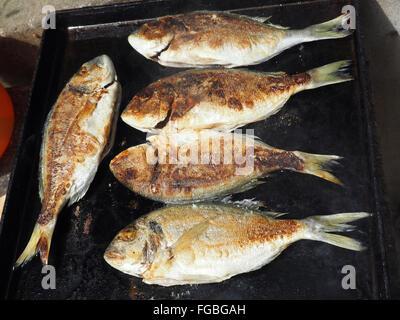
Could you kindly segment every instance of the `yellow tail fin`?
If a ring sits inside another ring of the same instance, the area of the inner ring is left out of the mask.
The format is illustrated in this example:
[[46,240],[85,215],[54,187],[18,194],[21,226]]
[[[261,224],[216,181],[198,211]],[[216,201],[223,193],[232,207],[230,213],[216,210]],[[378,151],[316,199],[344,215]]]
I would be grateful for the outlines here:
[[309,217],[303,220],[306,224],[310,232],[304,237],[307,239],[320,241],[328,243],[332,245],[355,251],[361,251],[366,248],[358,241],[348,237],[336,234],[332,234],[329,232],[345,232],[354,230],[355,226],[347,224],[346,223],[369,217],[372,214],[363,212],[355,212],[351,213],[343,213],[330,215]]
[[353,80],[353,76],[350,73],[349,68],[351,64],[351,60],[343,60],[332,63],[307,71],[307,72],[311,77],[311,82],[307,85],[307,89],[311,89],[329,85]]
[[334,19],[318,24],[310,26],[305,29],[308,32],[304,33],[309,36],[311,40],[319,40],[328,39],[343,38],[348,36],[352,34],[354,30],[343,28],[351,18],[350,14],[342,14],[342,15]]
[[342,159],[341,157],[334,155],[325,155],[311,154],[303,152],[295,151],[296,155],[303,159],[305,161],[304,166],[303,172],[316,176],[337,184],[342,184],[340,180],[339,180],[333,175],[327,171],[331,165],[337,164],[336,160]]
[[52,235],[54,229],[48,225],[42,227],[40,224],[36,223],[30,239],[27,245],[22,253],[15,263],[15,267],[26,264],[30,260],[39,252],[41,260],[44,265],[48,265],[48,258],[50,247]]

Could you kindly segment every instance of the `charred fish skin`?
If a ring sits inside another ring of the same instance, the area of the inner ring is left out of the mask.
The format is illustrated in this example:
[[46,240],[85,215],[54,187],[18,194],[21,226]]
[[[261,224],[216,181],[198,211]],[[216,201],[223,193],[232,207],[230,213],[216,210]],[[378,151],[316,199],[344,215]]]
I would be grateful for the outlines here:
[[353,32],[343,28],[344,23],[349,19],[349,15],[342,15],[332,20],[319,24],[310,26],[301,30],[294,30],[269,23],[263,23],[270,18],[252,17],[225,12],[198,11],[189,13],[161,17],[146,23],[128,37],[128,41],[134,49],[147,58],[169,67],[197,67],[222,66],[230,68],[234,67],[258,64],[268,60],[289,48],[301,43],[325,39],[344,38]]
[[198,202],[248,190],[263,182],[259,180],[278,170],[286,170],[313,175],[337,184],[342,184],[337,178],[327,171],[327,167],[339,160],[340,156],[330,155],[318,155],[295,151],[280,150],[267,145],[251,136],[241,134],[221,133],[210,130],[204,130],[200,132],[192,131],[165,136],[161,135],[153,136],[151,142],[129,148],[116,156],[110,163],[110,169],[118,181],[132,191],[150,199],[167,203],[181,203]]
[[179,131],[185,129],[212,129],[220,131],[230,131],[250,123],[265,119],[281,110],[291,96],[301,91],[353,80],[349,72],[350,61],[344,60],[332,63],[294,75],[289,75],[283,72],[271,73],[232,69],[202,69],[185,71],[159,80],[144,88],[133,97],[121,115],[121,119],[129,125],[141,131],[154,133]]
[[73,204],[84,196],[93,180],[100,162],[112,147],[115,131],[115,122],[118,117],[118,112],[121,95],[121,90],[112,61],[107,55],[101,55],[83,64],[79,71],[72,77],[63,89],[48,115],[44,129],[40,154],[39,173],[39,191],[42,207],[31,237],[25,249],[16,262],[16,266],[26,263],[39,251],[42,264],[47,264],[51,241],[58,215],[64,206]]
[[344,236],[330,233],[335,232],[351,231],[355,227],[345,223],[371,216],[366,212],[344,213],[311,217],[301,220],[286,219],[282,220],[276,219],[278,214],[243,209],[232,206],[216,204],[190,204],[192,205],[169,206],[150,213],[140,218],[119,232],[106,249],[104,258],[109,265],[124,273],[142,278],[145,283],[164,286],[211,283],[221,282],[239,274],[259,269],[273,260],[292,243],[304,239],[320,241],[351,250],[360,251],[365,249],[358,241]]

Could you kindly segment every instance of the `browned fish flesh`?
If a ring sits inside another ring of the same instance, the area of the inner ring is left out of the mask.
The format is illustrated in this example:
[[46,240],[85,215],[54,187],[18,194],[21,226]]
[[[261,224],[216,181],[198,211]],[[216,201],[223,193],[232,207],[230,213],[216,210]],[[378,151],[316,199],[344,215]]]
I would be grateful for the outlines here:
[[269,23],[264,23],[269,19],[264,17],[252,17],[225,12],[214,12],[200,11],[188,13],[161,17],[145,23],[128,37],[128,41],[134,49],[147,58],[156,61],[162,65],[174,67],[205,67],[217,65],[227,67],[233,67],[257,64],[268,60],[287,49],[301,43],[325,39],[342,38],[351,34],[352,30],[345,27],[350,15],[342,15],[332,20],[319,24],[310,26],[301,30],[294,30]]
[[271,173],[278,170],[287,170],[314,175],[335,183],[340,184],[339,180],[325,169],[341,157],[331,155],[318,155],[295,151],[280,150],[267,145],[250,135],[225,133],[220,133],[209,130],[204,130],[199,133],[195,131],[183,132],[172,135],[157,135],[150,138],[151,143],[147,143],[132,147],[118,154],[110,163],[110,168],[114,175],[121,183],[134,192],[151,199],[167,203],[178,203],[193,202],[211,199],[250,189],[261,183],[259,179],[267,176]]
[[44,130],[40,154],[39,177],[39,191],[42,207],[31,237],[25,249],[16,262],[17,266],[26,263],[39,251],[42,263],[47,265],[51,241],[58,215],[64,206],[73,204],[84,196],[95,176],[99,163],[109,150],[113,142],[116,122],[118,118],[118,112],[121,90],[112,61],[108,56],[102,55],[91,60],[83,65],[77,73],[71,78],[62,91],[47,117]]
[[221,282],[239,274],[259,269],[273,260],[292,243],[304,239],[320,241],[350,250],[360,251],[364,249],[360,242],[345,236],[330,233],[352,231],[355,227],[346,223],[367,217],[368,213],[360,212],[313,216],[302,220],[286,219],[276,219],[279,215],[272,212],[262,212],[213,203],[214,204],[197,204],[165,207],[141,217],[126,227],[118,233],[105,251],[104,257],[108,264],[120,271],[143,279],[144,283],[164,286],[211,283]]
[[122,120],[129,125],[141,131],[156,133],[163,131],[175,132],[184,129],[212,129],[222,131],[229,131],[247,124],[264,119],[278,112],[292,95],[298,92],[331,84],[352,80],[347,71],[349,60],[332,63],[303,73],[289,75],[283,72],[275,73],[270,73],[231,69],[209,69],[191,70],[173,75],[159,80],[151,84],[136,94],[125,109],[121,116]]

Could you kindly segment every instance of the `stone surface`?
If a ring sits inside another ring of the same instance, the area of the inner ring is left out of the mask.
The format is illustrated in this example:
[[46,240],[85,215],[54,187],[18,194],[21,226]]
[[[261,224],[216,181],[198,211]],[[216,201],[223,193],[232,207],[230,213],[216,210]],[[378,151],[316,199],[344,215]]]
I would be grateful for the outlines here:
[[399,34],[400,32],[400,1],[398,0],[377,0],[377,1],[395,29],[396,29]]

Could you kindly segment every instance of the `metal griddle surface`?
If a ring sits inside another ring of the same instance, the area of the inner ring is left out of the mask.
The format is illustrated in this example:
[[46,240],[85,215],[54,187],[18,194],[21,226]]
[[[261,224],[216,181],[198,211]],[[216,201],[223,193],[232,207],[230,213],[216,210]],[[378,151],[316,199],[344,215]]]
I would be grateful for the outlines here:
[[[281,5],[276,1],[248,1],[244,10],[241,1],[223,1],[216,3],[190,1],[153,1],[67,11],[57,13],[57,30],[45,30],[28,113],[2,225],[2,248],[8,251],[1,263],[2,291],[5,297],[12,299],[371,299],[388,297],[385,288],[385,273],[379,225],[380,215],[375,190],[375,178],[371,169],[371,138],[369,128],[370,111],[364,92],[367,88],[363,68],[360,64],[359,32],[344,39],[319,41],[296,46],[267,62],[247,68],[252,70],[271,71],[300,72],[342,59],[353,59],[354,81],[302,92],[293,96],[279,113],[266,120],[248,125],[242,129],[252,129],[265,142],[277,148],[315,153],[341,155],[343,159],[333,172],[345,185],[339,186],[309,175],[279,171],[257,188],[234,196],[234,200],[255,198],[265,202],[268,210],[290,213],[285,218],[303,218],[311,215],[360,211],[372,212],[374,217],[357,222],[358,230],[347,234],[362,241],[369,248],[362,252],[355,252],[314,241],[300,241],[287,248],[276,260],[256,271],[236,276],[219,284],[166,287],[145,285],[140,279],[126,275],[110,267],[103,259],[104,250],[117,232],[138,217],[162,206],[162,204],[142,198],[121,185],[113,176],[108,167],[110,160],[121,151],[145,141],[145,134],[128,126],[119,119],[115,144],[109,155],[104,159],[86,196],[79,202],[63,210],[59,218],[53,238],[49,261],[56,269],[56,290],[42,290],[41,264],[38,256],[22,268],[12,271],[12,265],[27,243],[40,209],[38,190],[38,164],[41,135],[45,118],[66,82],[84,62],[104,53],[111,56],[123,89],[121,112],[135,93],[155,80],[183,70],[163,67],[146,59],[131,48],[126,37],[144,20],[164,15],[191,11],[196,9],[225,10],[255,16],[272,16],[271,23],[300,28],[328,20],[341,14],[341,8],[353,1],[308,1],[303,3],[291,2]],[[340,284],[344,275],[340,272],[346,264],[356,268],[356,290],[344,290]]]

